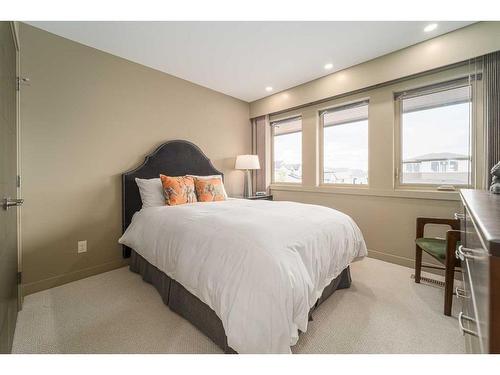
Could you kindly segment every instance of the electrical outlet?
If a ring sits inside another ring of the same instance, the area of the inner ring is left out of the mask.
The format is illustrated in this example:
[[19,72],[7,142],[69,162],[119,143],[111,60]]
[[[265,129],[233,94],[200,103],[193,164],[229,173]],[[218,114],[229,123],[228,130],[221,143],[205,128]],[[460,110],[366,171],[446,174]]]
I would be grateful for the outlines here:
[[85,240],[83,241],[78,241],[78,253],[82,253],[87,252],[87,241]]

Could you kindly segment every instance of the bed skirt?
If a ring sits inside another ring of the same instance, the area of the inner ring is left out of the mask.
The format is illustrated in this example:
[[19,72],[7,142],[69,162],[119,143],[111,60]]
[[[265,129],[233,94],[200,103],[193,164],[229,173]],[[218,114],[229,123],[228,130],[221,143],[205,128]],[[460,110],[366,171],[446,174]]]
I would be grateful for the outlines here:
[[[210,307],[188,291],[179,283],[151,264],[136,252],[132,249],[130,261],[130,270],[141,275],[144,281],[150,283],[156,288],[165,304],[173,311],[185,318],[195,326],[216,344],[226,353],[236,353],[227,343],[227,337],[224,330],[222,322],[216,314]],[[314,310],[338,289],[349,288],[351,283],[350,269],[348,267],[343,270],[341,274],[330,283],[324,290],[322,295],[311,309],[309,313],[310,320],[312,320],[312,314]]]

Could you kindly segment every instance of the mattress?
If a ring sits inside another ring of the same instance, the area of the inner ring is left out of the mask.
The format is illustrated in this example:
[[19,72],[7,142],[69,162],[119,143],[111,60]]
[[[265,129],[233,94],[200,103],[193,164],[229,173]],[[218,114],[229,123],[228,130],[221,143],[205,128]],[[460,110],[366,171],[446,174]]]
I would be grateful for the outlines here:
[[367,255],[366,247],[360,230],[350,217],[340,212],[329,208],[292,202],[253,201],[236,199],[219,202],[204,202],[175,206],[150,207],[138,211],[119,242],[133,249],[150,264],[175,281],[214,311],[221,322],[227,337],[227,345],[240,353],[290,353],[290,346],[297,342],[299,331],[306,332],[309,313],[325,290],[351,263]]

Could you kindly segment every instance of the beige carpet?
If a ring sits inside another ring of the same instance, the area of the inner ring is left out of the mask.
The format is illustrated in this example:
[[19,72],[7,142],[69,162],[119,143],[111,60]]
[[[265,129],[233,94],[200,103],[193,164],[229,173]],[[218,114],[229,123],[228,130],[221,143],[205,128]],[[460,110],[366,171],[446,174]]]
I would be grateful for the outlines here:
[[[155,289],[126,268],[116,270],[31,295],[26,297],[23,310],[19,314],[13,349],[13,353],[218,353],[222,352],[213,343],[189,323],[168,309],[163,303]],[[350,289],[339,290],[314,313],[314,321],[309,324],[308,332],[302,335],[297,345],[291,350],[295,353],[464,353],[464,339],[459,331],[456,316],[460,304],[454,299],[454,317],[446,317],[442,314],[443,290],[433,286],[415,283],[410,279],[411,269],[368,258],[352,265],[353,282]]]

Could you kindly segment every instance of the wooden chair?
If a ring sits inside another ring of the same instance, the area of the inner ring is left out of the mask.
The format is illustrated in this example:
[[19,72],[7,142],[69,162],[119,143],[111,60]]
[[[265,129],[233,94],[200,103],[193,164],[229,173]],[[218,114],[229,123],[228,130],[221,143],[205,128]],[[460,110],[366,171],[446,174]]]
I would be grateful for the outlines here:
[[[421,267],[440,269],[445,271],[445,291],[444,314],[451,317],[454,277],[455,267],[460,267],[460,261],[455,257],[455,252],[460,243],[460,221],[456,219],[422,218],[417,218],[416,225],[416,238],[415,275],[415,282],[420,284],[421,276]],[[424,229],[426,224],[436,224],[447,225],[452,228],[446,232],[446,239],[434,238],[428,238],[424,237]],[[422,251],[424,251],[444,265],[445,267],[428,266],[422,265]]]

